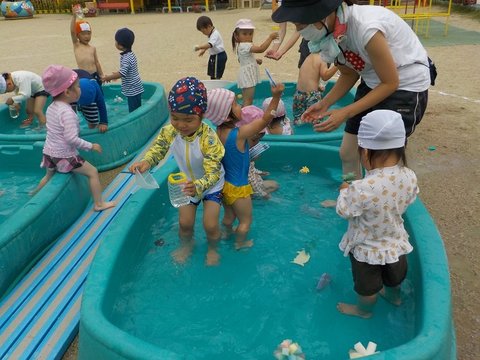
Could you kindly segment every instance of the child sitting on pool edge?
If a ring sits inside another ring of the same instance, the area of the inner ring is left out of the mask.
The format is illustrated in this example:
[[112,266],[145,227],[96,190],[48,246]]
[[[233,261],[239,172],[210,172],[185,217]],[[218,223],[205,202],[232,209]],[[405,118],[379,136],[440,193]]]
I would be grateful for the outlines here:
[[408,206],[414,202],[418,193],[416,173],[406,167],[405,146],[406,136],[405,127],[400,114],[390,110],[375,110],[362,117],[358,134],[358,148],[362,165],[366,170],[365,178],[349,183],[344,182],[341,186],[336,208],[338,215],[348,220],[348,228],[339,245],[345,256],[349,255],[351,263],[354,282],[354,289],[358,295],[358,304],[337,303],[337,308],[341,313],[367,318],[371,317],[378,293],[396,306],[401,305],[400,285],[406,277],[407,269],[407,254],[413,251],[402,217]]
[[32,194],[36,193],[49,181],[56,171],[63,173],[74,172],[88,177],[90,188],[93,198],[95,211],[101,211],[116,206],[116,201],[107,202],[103,200],[101,186],[97,169],[78,154],[78,148],[88,151],[92,150],[101,153],[102,149],[99,144],[87,142],[79,137],[79,121],[70,104],[77,101],[80,96],[78,75],[72,70],[60,65],[50,65],[44,72],[42,78],[46,91],[52,95],[54,99],[47,109],[46,115],[47,119],[47,132],[43,152],[41,167],[46,168],[46,173]]
[[247,239],[252,221],[252,203],[251,196],[253,192],[248,180],[248,176],[250,161],[248,140],[262,131],[276,115],[275,111],[277,107],[284,88],[283,83],[271,87],[273,98],[266,112],[260,117],[247,116],[250,106],[242,108],[235,100],[235,94],[230,90],[219,88],[213,89],[208,92],[209,103],[205,116],[217,126],[217,133],[225,147],[225,156],[222,161],[225,168],[225,184],[223,190],[224,217],[221,224],[225,227],[227,236],[233,233],[233,223],[237,218],[239,223],[235,231],[235,249],[239,249],[253,246],[253,241]]
[[184,263],[191,256],[194,245],[194,227],[197,208],[202,200],[204,206],[203,223],[206,234],[208,245],[206,260],[207,265],[218,265],[220,257],[217,249],[220,236],[219,220],[222,196],[222,189],[224,185],[224,171],[221,161],[224,155],[224,148],[215,132],[206,124],[201,121],[207,108],[207,94],[205,85],[192,76],[178,80],[169,93],[168,102],[171,111],[170,124],[163,127],[153,145],[140,162],[136,162],[128,168],[133,173],[137,170],[143,173],[159,163],[165,156],[170,149],[180,170],[186,174],[189,180],[184,184],[183,192],[193,198],[189,205],[179,207],[179,228],[180,248],[173,252],[172,256],[178,263]]

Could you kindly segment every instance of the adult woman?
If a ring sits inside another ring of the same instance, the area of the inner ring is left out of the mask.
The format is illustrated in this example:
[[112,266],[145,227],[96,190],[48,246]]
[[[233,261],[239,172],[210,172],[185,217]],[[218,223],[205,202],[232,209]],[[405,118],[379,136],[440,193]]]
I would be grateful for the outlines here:
[[[289,21],[294,23],[297,29],[305,39],[309,41],[310,52],[319,52],[326,63],[335,62],[341,74],[332,90],[320,101],[308,109],[302,116],[302,120],[315,123],[313,128],[318,132],[335,130],[346,121],[345,131],[340,151],[344,173],[353,172],[360,178],[360,165],[357,147],[357,136],[361,118],[367,113],[377,109],[386,109],[398,112],[402,115],[407,137],[411,135],[423,116],[427,104],[430,81],[428,57],[417,36],[403,20],[391,11],[380,6],[355,5],[348,0],[305,0],[300,1],[286,0],[271,16],[275,22]],[[327,110],[331,106],[353,87],[361,76],[361,80],[353,103],[341,109]],[[324,122],[317,121],[328,116]]]

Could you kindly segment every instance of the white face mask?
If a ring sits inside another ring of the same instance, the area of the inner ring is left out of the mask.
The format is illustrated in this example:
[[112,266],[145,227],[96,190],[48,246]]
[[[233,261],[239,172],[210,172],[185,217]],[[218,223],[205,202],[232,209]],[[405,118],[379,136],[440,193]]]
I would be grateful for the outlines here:
[[299,32],[305,40],[317,42],[323,39],[328,34],[327,29],[323,26],[321,30],[319,30],[314,24],[310,24],[301,30]]

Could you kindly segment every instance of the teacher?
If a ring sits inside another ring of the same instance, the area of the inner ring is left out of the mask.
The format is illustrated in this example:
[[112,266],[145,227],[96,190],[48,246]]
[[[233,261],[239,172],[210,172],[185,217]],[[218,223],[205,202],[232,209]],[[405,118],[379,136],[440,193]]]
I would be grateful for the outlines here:
[[[396,111],[402,115],[407,137],[413,133],[417,124],[421,121],[427,105],[430,80],[429,64],[427,53],[414,32],[400,17],[390,10],[380,6],[356,5],[350,1],[334,0],[284,0],[281,5],[272,15],[272,20],[279,23],[287,21],[292,22],[305,40],[309,40],[309,51],[319,53],[326,63],[335,62],[340,72],[340,77],[329,93],[321,100],[307,109],[302,116],[302,120],[314,123],[314,131],[325,132],[333,131],[346,122],[340,153],[344,174],[354,172],[358,178],[362,177],[358,150],[357,135],[362,117],[373,110],[384,109]],[[354,102],[342,108],[333,110],[328,109],[352,88],[360,78],[361,82],[357,88]]]

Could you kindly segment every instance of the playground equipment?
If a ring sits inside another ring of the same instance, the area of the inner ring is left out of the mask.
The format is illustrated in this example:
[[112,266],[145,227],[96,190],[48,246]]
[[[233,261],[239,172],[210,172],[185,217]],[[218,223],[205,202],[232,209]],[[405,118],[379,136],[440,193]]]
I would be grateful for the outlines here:
[[6,19],[19,19],[32,18],[35,12],[34,8],[32,4],[29,0],[23,1],[2,1],[0,6],[2,14]]

